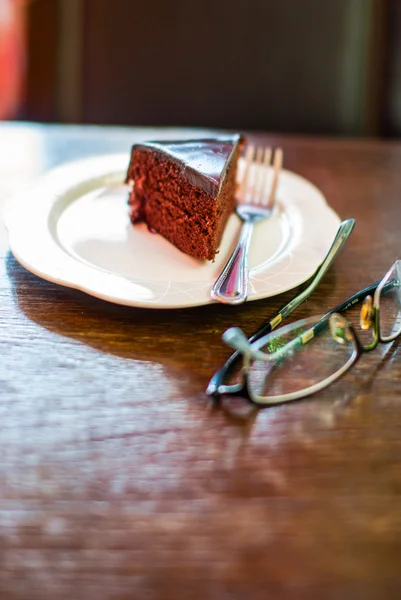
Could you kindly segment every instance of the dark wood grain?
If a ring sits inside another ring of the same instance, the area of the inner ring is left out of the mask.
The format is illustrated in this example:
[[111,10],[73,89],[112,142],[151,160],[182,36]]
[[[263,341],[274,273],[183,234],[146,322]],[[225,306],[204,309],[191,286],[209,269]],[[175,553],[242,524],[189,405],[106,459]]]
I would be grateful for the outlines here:
[[[204,391],[209,378],[228,354],[220,336],[229,325],[240,325],[248,334],[295,292],[234,308],[217,305],[185,310],[163,311],[119,307],[39,279],[22,268],[8,251],[3,230],[0,274],[0,600],[50,599],[282,599],[379,600],[398,597],[401,586],[401,414],[400,405],[401,355],[398,343],[375,349],[336,385],[306,401],[256,412],[211,406]],[[317,292],[296,313],[293,318],[318,314],[381,276],[400,254],[401,191],[401,143],[284,137],[254,134],[254,141],[283,145],[287,167],[305,176],[318,186],[341,217],[356,217],[356,229]],[[50,165],[84,154],[125,149],[145,131],[108,129],[7,126],[0,126],[0,156],[12,139],[35,146],[0,165],[0,198],[28,183]]]

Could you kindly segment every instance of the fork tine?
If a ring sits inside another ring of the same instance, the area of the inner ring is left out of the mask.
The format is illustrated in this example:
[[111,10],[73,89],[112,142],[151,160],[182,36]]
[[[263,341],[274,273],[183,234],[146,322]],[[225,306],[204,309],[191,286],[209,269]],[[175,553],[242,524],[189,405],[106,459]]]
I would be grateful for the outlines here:
[[254,173],[253,182],[252,204],[257,204],[260,200],[259,195],[261,178],[263,174],[261,171],[261,167],[263,163],[264,148],[260,146],[256,150],[256,154],[253,166]]
[[253,159],[254,151],[254,145],[248,145],[246,149],[245,158],[245,165],[243,175],[241,180],[240,189],[238,194],[241,202],[245,202],[245,198],[246,192],[248,185],[248,181],[250,173],[250,167]]
[[258,201],[260,204],[264,204],[264,199],[268,174],[268,168],[270,164],[272,153],[271,147],[265,147],[264,150],[263,160],[262,164],[260,181],[260,185],[258,197]]
[[279,174],[282,167],[283,159],[283,152],[281,148],[275,150],[273,162],[273,179],[268,200],[268,205],[269,207],[273,205],[275,198]]

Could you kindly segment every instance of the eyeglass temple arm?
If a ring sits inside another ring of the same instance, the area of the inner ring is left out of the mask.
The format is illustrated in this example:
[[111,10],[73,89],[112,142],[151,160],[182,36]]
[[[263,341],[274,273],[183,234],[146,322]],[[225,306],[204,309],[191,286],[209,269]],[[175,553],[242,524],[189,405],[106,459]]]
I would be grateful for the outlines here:
[[[317,323],[308,330],[304,331],[302,335],[300,335],[275,352],[271,353],[267,353],[256,350],[252,350],[251,344],[244,335],[244,342],[247,342],[247,348],[243,342],[240,348],[238,346],[238,351],[242,354],[249,351],[253,358],[267,362],[275,361],[281,356],[285,356],[290,350],[294,350],[298,346],[304,345],[314,338],[317,333],[319,333],[331,314],[344,312],[356,304],[363,301],[368,295],[373,295],[381,281],[380,280],[356,293],[352,296],[326,313]],[[399,284],[397,280],[393,279],[384,284],[383,291],[388,291],[393,287]],[[227,341],[223,335],[224,340],[227,344]],[[235,338],[238,339],[238,334]],[[237,331],[243,333],[239,330]]]
[[[381,282],[381,280],[379,280],[374,283],[368,286],[362,290],[356,293],[326,313],[322,318],[322,319],[329,315],[333,313],[340,313],[344,312],[350,308],[354,305],[364,300],[367,295],[373,295],[376,289]],[[387,291],[394,287],[395,280],[391,280],[384,285],[383,291]]]
[[[247,354],[254,359],[266,362],[272,362],[285,355],[291,350],[293,350],[298,346],[307,344],[312,339],[325,327],[327,320],[332,314],[344,312],[352,306],[362,301],[369,295],[374,293],[380,282],[380,280],[355,294],[323,315],[317,323],[277,350],[276,351],[267,353],[253,348],[251,343],[240,328],[234,327],[227,330],[223,335],[223,340],[227,345],[241,353],[243,356]],[[399,282],[393,279],[384,286],[383,290],[387,291]]]
[[[326,313],[317,323],[289,342],[275,351],[267,353],[253,348],[251,343],[245,335],[242,330],[236,327],[231,328],[224,332],[223,336],[223,340],[227,345],[236,350],[243,356],[247,355],[254,360],[258,360],[264,362],[275,362],[279,359],[295,349],[299,346],[305,345],[317,335],[326,325],[328,318],[335,313],[341,313],[358,303],[362,301],[369,295],[375,291],[380,282],[376,282],[353,295],[349,298]],[[394,284],[395,280],[390,280],[383,289],[390,289]]]
[[[249,339],[250,342],[254,342],[271,331],[280,324],[283,319],[287,317],[290,313],[309,297],[309,296],[316,288],[330,267],[335,258],[353,230],[355,223],[355,219],[348,219],[341,223],[331,246],[324,260],[309,283],[302,292],[283,307],[270,319],[264,321],[258,329]],[[216,399],[219,398],[219,388],[222,384],[224,379],[241,357],[241,353],[238,350],[229,357],[225,363],[212,377],[207,388],[206,393]]]

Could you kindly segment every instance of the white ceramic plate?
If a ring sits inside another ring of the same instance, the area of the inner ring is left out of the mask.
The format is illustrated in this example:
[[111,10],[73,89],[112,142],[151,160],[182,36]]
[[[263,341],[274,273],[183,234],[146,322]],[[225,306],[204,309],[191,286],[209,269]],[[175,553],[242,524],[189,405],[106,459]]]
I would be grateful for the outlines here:
[[[17,195],[8,202],[4,215],[13,254],[21,264],[36,275],[56,283],[82,290],[94,296],[120,304],[139,307],[172,308],[196,306],[211,303],[210,290],[234,247],[240,225],[239,220],[234,214],[228,222],[219,253],[214,263],[194,259],[182,253],[159,235],[150,233],[144,225],[132,226],[129,220],[127,207],[128,189],[123,183],[129,159],[127,155],[105,155],[82,160],[61,166],[42,177],[30,192]],[[279,294],[300,284],[311,277],[326,255],[341,220],[328,205],[320,191],[306,180],[283,169],[278,186],[278,205],[272,218],[256,226],[250,254],[250,301]]]

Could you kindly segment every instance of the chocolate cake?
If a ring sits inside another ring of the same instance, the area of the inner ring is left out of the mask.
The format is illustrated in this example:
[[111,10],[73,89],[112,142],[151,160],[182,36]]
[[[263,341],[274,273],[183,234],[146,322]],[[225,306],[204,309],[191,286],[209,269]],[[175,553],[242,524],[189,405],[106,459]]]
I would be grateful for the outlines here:
[[134,224],[145,221],[150,230],[160,234],[182,251],[197,258],[213,260],[218,249],[226,223],[235,206],[235,195],[237,163],[245,139],[238,134],[207,139],[149,142],[133,145],[126,181],[133,186],[129,199],[131,221]]

